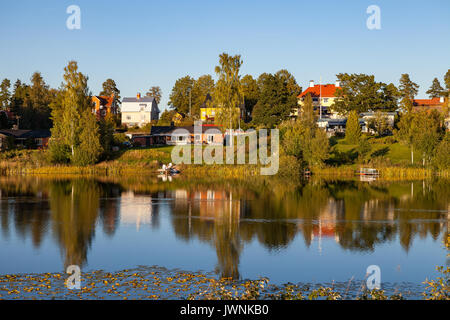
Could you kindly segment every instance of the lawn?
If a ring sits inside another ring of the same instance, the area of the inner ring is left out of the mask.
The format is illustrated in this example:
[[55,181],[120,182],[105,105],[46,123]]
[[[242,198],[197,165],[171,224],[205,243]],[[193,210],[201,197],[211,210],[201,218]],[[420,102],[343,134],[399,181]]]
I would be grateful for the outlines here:
[[[410,164],[411,158],[410,148],[392,139],[392,137],[384,137],[382,138],[370,137],[369,141],[371,149],[368,153],[367,159],[373,160],[377,158],[382,158],[389,159],[390,163],[394,165],[401,164],[405,165]],[[343,162],[347,162],[346,164],[350,164],[349,162],[354,162],[358,156],[357,151],[358,145],[347,144],[346,140],[342,138],[335,141],[337,142],[331,149],[331,154],[330,161],[334,163]],[[421,160],[419,155],[415,152],[414,157],[414,161],[419,164]]]

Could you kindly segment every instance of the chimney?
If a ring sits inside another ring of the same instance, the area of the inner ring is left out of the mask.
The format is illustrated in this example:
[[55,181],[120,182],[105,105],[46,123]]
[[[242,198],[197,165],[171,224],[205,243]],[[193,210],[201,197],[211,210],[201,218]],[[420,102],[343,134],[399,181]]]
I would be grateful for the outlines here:
[[137,99],[140,99],[141,98],[141,94],[139,93],[137,93]]
[[340,81],[338,80],[336,80],[335,85],[335,87],[340,87]]
[[310,87],[314,87],[314,80],[310,80]]

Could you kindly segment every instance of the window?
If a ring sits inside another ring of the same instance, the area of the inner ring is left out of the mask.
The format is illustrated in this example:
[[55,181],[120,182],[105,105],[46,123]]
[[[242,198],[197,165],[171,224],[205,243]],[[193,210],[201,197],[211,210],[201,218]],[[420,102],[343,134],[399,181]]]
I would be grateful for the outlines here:
[[208,135],[207,138],[208,143],[210,143],[214,142],[214,135]]
[[131,120],[131,116],[127,115],[129,116],[126,116],[127,121],[128,120]]
[[328,102],[328,98],[323,98],[323,102],[326,103]]

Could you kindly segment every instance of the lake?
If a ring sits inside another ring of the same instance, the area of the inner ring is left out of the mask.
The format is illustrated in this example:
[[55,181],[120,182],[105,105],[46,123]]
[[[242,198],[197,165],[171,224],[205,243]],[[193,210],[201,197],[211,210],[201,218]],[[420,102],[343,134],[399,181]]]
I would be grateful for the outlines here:
[[114,271],[140,266],[158,266],[170,269],[211,272],[220,277],[231,277],[235,279],[255,279],[264,276],[274,283],[320,283],[345,282],[351,279],[365,279],[367,266],[378,265],[381,270],[381,282],[393,285],[420,285],[427,278],[436,278],[435,266],[449,264],[444,242],[448,234],[450,199],[450,185],[448,180],[409,181],[405,182],[312,179],[305,182],[267,180],[237,181],[187,181],[182,178],[162,182],[155,177],[89,178],[0,177],[0,274],[63,272],[68,265],[79,265],[83,271],[99,270]]

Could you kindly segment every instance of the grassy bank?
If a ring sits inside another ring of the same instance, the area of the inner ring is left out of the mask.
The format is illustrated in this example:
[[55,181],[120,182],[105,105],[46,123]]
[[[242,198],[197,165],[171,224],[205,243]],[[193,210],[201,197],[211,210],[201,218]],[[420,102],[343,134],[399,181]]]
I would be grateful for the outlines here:
[[[0,158],[0,175],[88,175],[105,176],[141,174],[155,174],[162,164],[167,164],[171,162],[172,145],[163,147],[137,148],[122,150],[113,154],[110,159],[101,162],[95,165],[82,167],[70,165],[58,165],[49,163],[46,158],[46,152],[38,150],[26,150],[2,152]],[[311,168],[314,175],[329,177],[354,177],[358,169],[362,166],[367,166],[378,169],[382,178],[387,179],[426,179],[435,176],[450,178],[450,169],[438,171],[420,166],[420,159],[416,160],[416,167],[410,164],[410,152],[407,147],[396,142],[392,143],[385,138],[379,139],[374,138],[371,144],[371,148],[367,159],[359,159],[356,150],[357,146],[346,144],[343,139],[335,140],[328,159],[323,167],[315,167]],[[219,165],[193,164],[180,166],[183,175],[189,178],[206,177],[231,178],[243,178],[260,175],[261,165]],[[278,176],[293,177],[296,173],[302,171],[299,165],[294,160],[287,157],[281,157]]]

